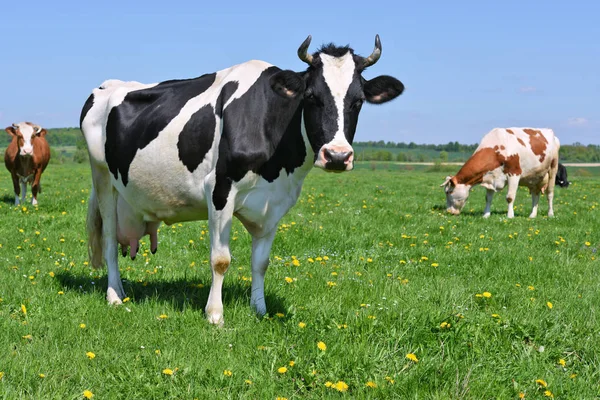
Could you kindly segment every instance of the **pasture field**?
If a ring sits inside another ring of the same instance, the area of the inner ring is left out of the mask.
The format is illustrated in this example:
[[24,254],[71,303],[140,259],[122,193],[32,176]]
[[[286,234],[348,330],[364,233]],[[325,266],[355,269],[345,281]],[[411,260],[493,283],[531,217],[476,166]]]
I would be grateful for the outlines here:
[[147,237],[136,260],[120,258],[122,275],[129,300],[123,306],[111,307],[105,303],[106,271],[87,267],[85,219],[90,183],[88,164],[50,165],[43,177],[39,206],[13,207],[12,185],[6,170],[0,177],[0,399],[80,399],[93,394],[94,399],[350,398],[419,399],[544,398],[590,399],[600,397],[600,266],[597,249],[600,245],[600,178],[596,172],[577,177],[569,171],[573,185],[567,190],[557,188],[554,219],[544,217],[548,206],[542,197],[538,219],[529,220],[530,198],[522,187],[517,194],[514,220],[506,220],[505,192],[495,199],[491,219],[483,220],[484,189],[476,188],[461,216],[447,216],[441,183],[446,172],[369,169],[368,164],[343,175],[312,171],[305,183],[300,201],[281,222],[273,248],[265,289],[269,315],[259,320],[250,309],[250,237],[236,220],[231,234],[232,263],[224,284],[225,327],[219,329],[206,323],[203,312],[210,285],[207,222],[196,222],[160,227],[158,254],[150,255]]

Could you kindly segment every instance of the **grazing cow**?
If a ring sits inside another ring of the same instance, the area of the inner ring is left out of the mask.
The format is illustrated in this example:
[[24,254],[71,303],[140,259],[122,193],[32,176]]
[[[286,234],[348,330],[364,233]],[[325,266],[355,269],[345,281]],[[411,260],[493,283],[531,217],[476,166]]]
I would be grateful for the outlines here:
[[12,140],[5,152],[5,166],[11,174],[15,195],[15,206],[25,201],[27,185],[30,182],[32,186],[32,205],[38,205],[37,196],[41,191],[40,179],[50,160],[50,148],[45,136],[48,132],[38,125],[27,122],[13,124],[5,129],[12,137]]
[[558,165],[558,169],[555,183],[561,187],[566,188],[572,183],[568,181],[567,171],[566,168],[563,164],[559,163]]
[[455,176],[448,176],[441,186],[445,188],[448,212],[458,215],[464,206],[469,194],[470,189],[475,185],[480,184],[487,189],[484,218],[489,217],[491,205],[494,193],[503,189],[508,182],[508,191],[507,195],[508,209],[507,218],[514,218],[513,206],[518,186],[524,186],[528,187],[532,196],[532,210],[529,217],[534,219],[537,215],[537,210],[540,194],[547,189],[548,205],[548,216],[553,216],[553,202],[555,179],[558,166],[558,154],[560,146],[559,140],[551,129],[515,128],[495,128],[484,137],[474,153],[458,172]]
[[232,216],[237,217],[252,236],[252,278],[251,305],[259,315],[265,314],[264,278],[278,222],[297,201],[304,178],[313,166],[337,173],[353,169],[354,154],[352,144],[362,103],[382,104],[399,96],[405,88],[400,81],[390,76],[380,76],[367,81],[360,74],[380,58],[382,45],[377,35],[373,53],[365,58],[355,54],[351,48],[326,45],[312,55],[307,52],[311,39],[310,35],[298,49],[298,56],[309,66],[305,71],[295,72],[254,60],[193,79],[173,80],[155,84],[109,80],[93,91],[82,110],[81,125],[89,151],[93,182],[88,214],[89,247],[92,265],[99,266],[105,261],[108,267],[107,302],[118,305],[125,296],[119,273],[117,254],[118,196],[129,205],[128,213],[139,229],[129,239],[147,231],[139,224],[163,222],[168,223],[209,219],[212,282],[206,309],[207,320],[215,324],[223,324],[222,283],[231,260],[229,245]]

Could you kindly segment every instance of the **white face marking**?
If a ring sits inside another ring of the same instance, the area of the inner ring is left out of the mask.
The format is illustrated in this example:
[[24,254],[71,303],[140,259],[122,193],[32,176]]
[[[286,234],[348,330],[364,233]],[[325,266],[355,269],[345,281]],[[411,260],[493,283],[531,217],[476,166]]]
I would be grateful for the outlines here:
[[19,130],[23,137],[24,143],[20,150],[20,155],[33,155],[33,147],[31,141],[32,137],[34,133],[34,130],[32,126],[26,123],[20,123],[15,125],[17,125]]
[[355,63],[350,52],[341,57],[334,57],[323,53],[320,55],[323,65],[323,77],[333,96],[338,113],[338,130],[335,135],[333,140],[329,144],[331,145],[350,146],[344,134],[344,100],[354,76],[355,68]]

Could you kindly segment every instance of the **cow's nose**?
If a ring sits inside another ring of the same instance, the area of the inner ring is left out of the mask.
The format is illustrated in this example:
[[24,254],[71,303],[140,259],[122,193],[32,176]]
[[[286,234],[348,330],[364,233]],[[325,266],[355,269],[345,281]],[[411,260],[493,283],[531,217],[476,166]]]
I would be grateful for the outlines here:
[[346,170],[348,165],[352,163],[353,155],[353,151],[337,151],[330,149],[325,148],[324,151],[324,156],[326,163],[325,168],[329,170]]

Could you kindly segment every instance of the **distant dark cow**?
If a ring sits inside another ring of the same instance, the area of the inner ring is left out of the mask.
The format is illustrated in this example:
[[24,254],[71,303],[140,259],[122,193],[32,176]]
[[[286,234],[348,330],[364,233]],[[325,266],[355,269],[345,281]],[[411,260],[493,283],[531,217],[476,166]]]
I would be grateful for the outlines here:
[[558,165],[558,169],[555,184],[567,189],[571,182],[568,181],[567,170],[565,166],[563,164],[559,163]]
[[[365,58],[355,54],[351,48],[328,45],[311,55],[307,51],[311,39],[310,35],[298,49],[299,58],[309,65],[302,73],[281,69],[265,62],[254,60],[193,79],[173,80],[155,84],[109,80],[93,91],[82,110],[81,125],[89,150],[93,182],[88,214],[89,249],[93,266],[108,265],[107,302],[118,305],[125,295],[119,274],[117,254],[117,231],[129,230],[120,223],[135,226],[120,243],[134,243],[142,234],[155,232],[156,224],[209,219],[212,282],[206,309],[207,319],[214,324],[223,324],[222,283],[231,261],[229,246],[232,217],[236,216],[252,236],[252,279],[251,304],[260,316],[265,313],[264,282],[270,251],[279,221],[297,201],[305,177],[313,166],[336,172],[352,170],[354,157],[352,144],[361,108],[365,101],[374,104],[384,103],[399,96],[404,90],[403,84],[391,76],[380,76],[367,81],[360,74],[380,58],[381,44],[377,35],[373,53]],[[117,206],[122,199],[128,206]]]
[[29,182],[32,186],[32,205],[38,205],[37,196],[41,191],[40,179],[50,160],[50,148],[48,143],[45,138],[47,131],[39,126],[28,122],[21,122],[8,127],[5,130],[12,136],[12,140],[5,152],[5,166],[11,174],[15,196],[15,206],[25,201],[27,186]]
[[553,216],[553,202],[555,181],[558,165],[559,140],[551,129],[519,128],[496,128],[485,135],[474,153],[458,172],[455,176],[448,176],[442,185],[445,189],[447,201],[447,211],[453,214],[459,214],[464,206],[469,195],[470,189],[475,185],[480,184],[487,189],[484,218],[489,217],[494,193],[501,190],[508,184],[507,198],[508,206],[507,218],[514,218],[514,203],[518,186],[524,186],[528,187],[532,196],[532,210],[529,218],[536,218],[540,194],[547,190],[548,206],[548,216]]

